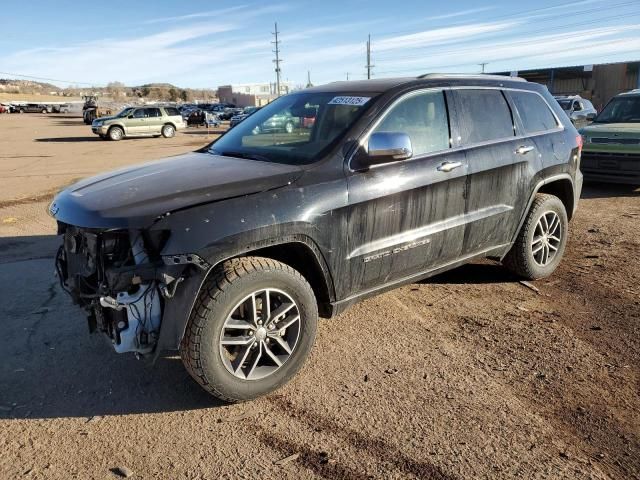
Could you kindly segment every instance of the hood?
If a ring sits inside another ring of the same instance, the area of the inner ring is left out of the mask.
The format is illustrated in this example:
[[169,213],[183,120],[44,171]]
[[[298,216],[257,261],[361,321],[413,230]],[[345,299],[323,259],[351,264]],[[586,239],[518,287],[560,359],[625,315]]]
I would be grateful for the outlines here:
[[105,116],[97,118],[92,122],[102,122],[112,120],[119,118],[118,116],[113,115],[111,116]]
[[192,206],[265,191],[284,186],[296,180],[302,172],[301,167],[244,159],[218,156],[206,153],[191,153],[123,169],[82,180],[58,194],[50,206],[50,214],[63,223],[90,228],[136,228],[149,226],[159,215]]
[[640,135],[640,123],[591,123],[591,124],[580,129],[580,134],[592,136],[596,134],[599,135],[633,134]]

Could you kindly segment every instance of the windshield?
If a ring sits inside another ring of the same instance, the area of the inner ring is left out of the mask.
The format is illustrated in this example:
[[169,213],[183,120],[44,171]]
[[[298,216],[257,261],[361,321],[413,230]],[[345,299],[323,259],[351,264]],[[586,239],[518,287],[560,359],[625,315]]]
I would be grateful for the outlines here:
[[124,109],[119,113],[116,116],[120,118],[125,117],[135,108],[133,107],[128,107]]
[[303,93],[283,96],[255,112],[212,144],[209,149],[210,153],[228,156],[291,164],[307,164],[316,160],[326,148],[330,146],[354,124],[371,100],[370,96],[358,96],[338,95],[334,93]]
[[573,100],[558,100],[558,102],[563,110],[569,110],[571,109],[572,101]]
[[640,96],[619,96],[621,97],[616,97],[607,104],[603,111],[599,114],[595,120],[598,123],[640,123]]

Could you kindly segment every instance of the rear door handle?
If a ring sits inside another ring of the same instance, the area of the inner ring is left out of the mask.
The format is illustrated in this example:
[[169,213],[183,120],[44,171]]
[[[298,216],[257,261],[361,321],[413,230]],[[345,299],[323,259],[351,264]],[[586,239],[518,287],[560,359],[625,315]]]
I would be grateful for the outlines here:
[[462,166],[462,162],[457,162],[447,161],[440,164],[437,168],[437,170],[443,172],[449,172],[453,170]]
[[520,155],[524,155],[534,150],[534,147],[532,146],[521,146],[516,149],[515,153]]

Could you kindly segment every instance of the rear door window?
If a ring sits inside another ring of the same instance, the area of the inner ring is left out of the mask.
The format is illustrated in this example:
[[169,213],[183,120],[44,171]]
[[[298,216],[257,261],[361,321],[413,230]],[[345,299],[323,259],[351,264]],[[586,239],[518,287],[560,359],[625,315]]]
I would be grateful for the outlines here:
[[512,115],[508,104],[502,92],[498,90],[484,89],[457,90],[458,106],[457,112],[460,123],[460,133],[462,144],[465,145],[509,138],[515,136]]
[[146,116],[149,117],[160,117],[161,115],[159,108],[147,108],[146,111]]
[[557,128],[558,124],[555,117],[547,104],[539,94],[519,91],[510,91],[510,95],[522,121],[524,129],[526,134],[545,131]]
[[384,132],[405,133],[410,137],[414,156],[418,156],[437,151],[448,149],[450,145],[449,139],[450,137],[447,110],[443,91],[431,91],[411,95],[399,101],[389,112],[375,129],[373,133]]

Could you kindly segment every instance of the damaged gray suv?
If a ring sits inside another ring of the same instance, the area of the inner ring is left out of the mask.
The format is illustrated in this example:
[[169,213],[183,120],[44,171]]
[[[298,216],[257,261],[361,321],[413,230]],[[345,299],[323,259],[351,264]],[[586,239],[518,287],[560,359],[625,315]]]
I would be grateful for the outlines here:
[[[87,313],[90,330],[105,333],[116,350],[154,358],[167,351],[178,350],[188,371],[205,390],[226,401],[243,401],[270,392],[288,381],[301,368],[314,343],[318,317],[332,317],[361,299],[453,268],[478,258],[495,258],[522,278],[535,279],[551,275],[561,261],[582,185],[580,170],[581,137],[545,87],[515,78],[487,76],[426,75],[422,77],[328,84],[281,97],[199,151],[108,173],[79,182],[58,194],[49,208],[63,240],[55,262],[62,286]],[[291,130],[267,131],[259,127],[283,116],[298,119]]]

